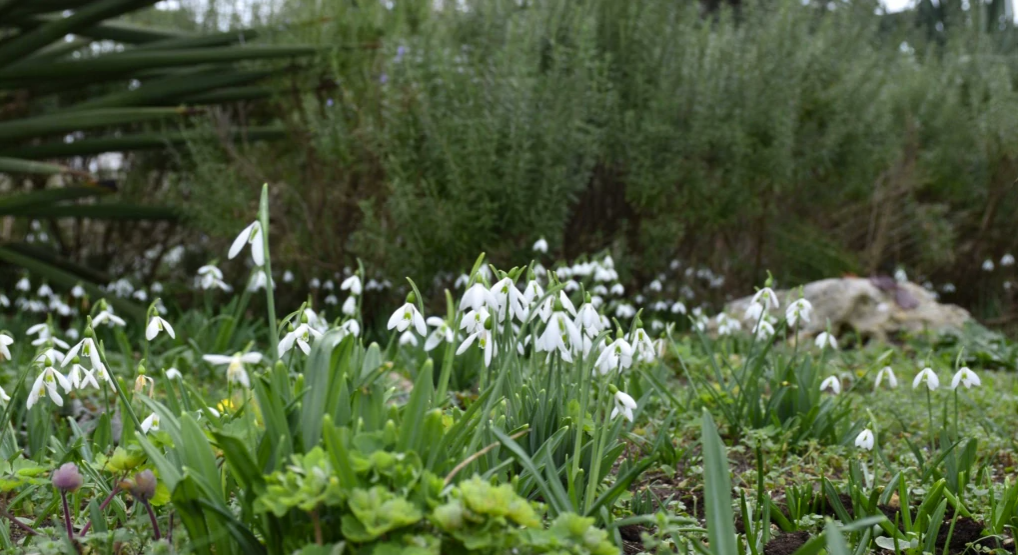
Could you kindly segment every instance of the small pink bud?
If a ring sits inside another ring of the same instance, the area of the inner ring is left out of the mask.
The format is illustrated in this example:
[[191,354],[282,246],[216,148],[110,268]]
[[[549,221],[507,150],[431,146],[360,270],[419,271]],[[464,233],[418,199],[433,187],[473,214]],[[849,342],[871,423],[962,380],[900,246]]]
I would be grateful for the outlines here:
[[83,479],[76,464],[72,462],[69,462],[64,464],[52,474],[52,482],[55,487],[65,492],[73,492],[80,488],[83,483]]

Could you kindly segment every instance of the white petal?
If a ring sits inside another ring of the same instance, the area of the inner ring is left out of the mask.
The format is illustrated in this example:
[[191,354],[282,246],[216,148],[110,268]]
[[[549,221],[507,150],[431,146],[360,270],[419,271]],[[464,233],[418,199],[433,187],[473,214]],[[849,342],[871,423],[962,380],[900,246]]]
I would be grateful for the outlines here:
[[262,354],[257,352],[249,352],[243,354],[240,358],[242,362],[252,364],[256,364],[261,362],[262,358]]
[[219,365],[228,364],[232,361],[232,357],[223,355],[210,354],[203,356],[203,360],[211,364],[215,365]]
[[257,222],[256,222],[249,225],[240,232],[240,234],[236,237],[229,250],[228,256],[229,260],[235,258],[240,252],[248,241],[252,230]]

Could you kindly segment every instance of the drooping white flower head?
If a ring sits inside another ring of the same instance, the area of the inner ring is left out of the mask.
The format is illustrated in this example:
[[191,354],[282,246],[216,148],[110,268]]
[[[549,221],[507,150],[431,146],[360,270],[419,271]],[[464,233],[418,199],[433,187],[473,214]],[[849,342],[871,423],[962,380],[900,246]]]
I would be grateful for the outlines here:
[[416,335],[412,331],[408,330],[402,333],[399,337],[398,341],[400,346],[407,346],[407,345],[415,347],[419,344]]
[[492,292],[481,283],[476,282],[465,291],[458,308],[462,311],[468,309],[477,311],[482,308],[486,308],[494,311],[498,311],[498,302]]
[[346,278],[340,285],[341,290],[350,290],[351,295],[358,296],[362,295],[362,283],[360,277],[355,274]]
[[68,379],[51,366],[47,366],[37,378],[33,384],[27,399],[27,408],[30,409],[43,397],[48,397],[52,402],[58,406],[63,406],[63,400],[57,387],[63,389],[65,394],[71,391],[72,385]]
[[71,294],[73,298],[79,299],[85,296],[86,292],[81,284],[76,284],[71,290]]
[[954,375],[951,384],[951,390],[957,389],[958,385],[962,385],[967,389],[974,387],[981,386],[981,380],[977,374],[967,367],[962,367]]
[[868,429],[865,429],[858,434],[855,440],[855,446],[864,450],[869,451],[873,449],[875,441],[874,435],[872,431]]
[[756,292],[752,298],[750,303],[758,303],[762,305],[767,309],[777,309],[779,305],[777,296],[771,287],[764,287]]
[[14,338],[4,333],[5,334],[0,334],[0,360],[10,360],[13,358],[11,352],[9,348],[14,342]]
[[896,376],[893,370],[889,365],[880,370],[877,374],[874,385],[875,390],[879,388],[884,379],[886,379],[889,388],[893,389],[897,387],[898,383]]
[[450,325],[443,319],[437,316],[433,316],[426,319],[427,324],[435,328],[427,337],[424,348],[425,351],[431,351],[443,341],[452,344],[455,340],[455,334]]
[[16,283],[15,288],[17,291],[27,292],[31,290],[31,284],[28,277],[23,277]]
[[829,347],[837,351],[838,347],[836,338],[831,334],[826,331],[822,331],[815,339],[815,344],[818,348],[823,349]]
[[551,352],[558,351],[565,362],[572,362],[572,351],[582,349],[583,345],[579,330],[564,311],[554,311],[548,321],[544,331],[535,341],[535,351],[540,352]]
[[632,347],[626,339],[620,337],[606,347],[595,361],[595,369],[603,375],[606,375],[614,371],[627,369],[631,367],[634,352]]
[[678,301],[671,305],[671,312],[675,314],[686,314],[687,310],[686,306],[682,302]]
[[820,386],[821,391],[829,390],[833,394],[840,394],[841,390],[841,383],[840,379],[836,376],[831,376],[825,379],[824,379]]
[[95,343],[90,337],[86,337],[73,346],[67,353],[62,362],[62,366],[66,366],[80,352],[82,356],[88,359],[93,368],[98,368],[103,366],[98,349]]
[[628,421],[633,422],[634,418],[634,414],[633,412],[638,406],[634,399],[626,393],[621,391],[617,391],[614,396],[614,407],[609,419],[613,419],[621,414]]
[[258,364],[262,359],[262,354],[255,352],[242,353],[238,352],[231,356],[211,354],[202,356],[204,360],[213,365],[227,365],[227,380],[232,383],[238,383],[246,388],[250,388],[250,381],[244,364]]
[[427,336],[427,330],[424,318],[413,303],[407,302],[393,313],[389,319],[387,325],[387,329],[391,330],[395,328],[400,332],[406,331],[412,325],[419,335],[423,336]]
[[521,322],[525,321],[528,314],[527,306],[524,295],[516,288],[515,284],[511,278],[507,276],[493,285],[489,291],[496,302],[497,312],[500,321],[504,320],[506,316],[511,316],[516,318]]
[[98,313],[92,320],[93,326],[105,324],[110,327],[118,326],[122,327],[126,326],[126,322],[121,318],[114,314],[112,307],[107,306],[107,307]]
[[280,358],[296,344],[305,355],[309,354],[311,349],[310,344],[313,339],[321,337],[322,333],[307,323],[302,323],[285,335],[280,342],[278,348]]
[[547,253],[549,248],[548,243],[544,237],[540,237],[532,246],[534,252],[543,253]]
[[159,417],[154,413],[152,413],[141,422],[141,430],[143,434],[148,434],[149,432],[158,431],[159,429]]
[[255,221],[245,227],[235,239],[230,248],[228,254],[228,258],[232,259],[236,257],[247,243],[251,245],[251,255],[255,266],[260,267],[264,265],[264,243],[261,235],[262,229],[259,221]]
[[744,320],[754,323],[761,320],[761,316],[765,313],[765,305],[755,302],[751,302],[747,307],[744,313]]
[[150,319],[148,324],[146,327],[146,339],[150,341],[154,340],[161,331],[165,331],[167,335],[175,339],[175,332],[172,326],[163,317],[154,314]]
[[982,270],[985,272],[992,272],[995,268],[993,260],[989,259],[986,259],[982,264]]
[[1003,255],[1000,261],[1000,265],[1003,267],[1009,267],[1015,265],[1015,258],[1011,253],[1007,253]]
[[927,367],[922,370],[915,378],[912,385],[913,389],[918,389],[921,384],[925,384],[930,391],[934,391],[939,388],[939,379],[935,372],[931,368]]
[[595,307],[590,303],[584,303],[577,312],[575,326],[591,337],[596,337],[602,329],[601,318]]
[[754,328],[754,333],[758,341],[764,341],[768,340],[774,336],[776,332],[772,324],[766,320],[759,320]]
[[804,297],[790,303],[786,310],[786,320],[790,328],[794,328],[799,322],[810,323],[813,308],[811,303]]
[[494,337],[483,325],[480,329],[467,336],[457,349],[456,354],[459,355],[466,351],[476,340],[479,347],[484,353],[485,366],[489,367],[494,355],[497,354],[497,346],[495,342]]
[[165,374],[167,378],[171,380],[178,379],[182,379],[182,373],[177,369],[172,367],[165,370]]

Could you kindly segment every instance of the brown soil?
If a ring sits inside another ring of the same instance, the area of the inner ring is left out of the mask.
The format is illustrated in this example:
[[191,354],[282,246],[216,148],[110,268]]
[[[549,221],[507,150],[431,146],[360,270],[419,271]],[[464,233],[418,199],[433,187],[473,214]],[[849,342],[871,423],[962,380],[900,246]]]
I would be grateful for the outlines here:
[[763,551],[764,555],[790,555],[796,551],[810,539],[809,533],[803,531],[782,533],[772,538],[764,547]]

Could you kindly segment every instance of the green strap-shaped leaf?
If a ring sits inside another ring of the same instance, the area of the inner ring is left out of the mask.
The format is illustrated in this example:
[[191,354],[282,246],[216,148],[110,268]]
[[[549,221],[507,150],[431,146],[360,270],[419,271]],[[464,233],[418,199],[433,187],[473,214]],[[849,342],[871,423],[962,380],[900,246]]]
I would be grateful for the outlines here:
[[[190,66],[209,63],[225,63],[251,60],[312,55],[317,49],[310,46],[238,46],[222,48],[195,48],[164,51],[130,51],[102,56],[90,59],[63,61],[41,65],[21,65],[0,70],[0,83],[6,84],[20,80],[35,80],[42,79],[61,80],[86,76],[92,78],[129,73],[133,71],[167,67]],[[4,51],[0,48],[0,55]]]
[[[93,155],[108,152],[122,152],[161,149],[212,136],[194,131],[170,131],[163,133],[147,133],[127,134],[115,137],[102,137],[85,139],[69,143],[55,142],[6,149],[7,154],[25,159],[62,158]],[[251,142],[280,139],[286,135],[286,130],[278,126],[244,128],[230,134],[230,140]]]
[[66,35],[91,26],[104,20],[153,4],[158,0],[100,0],[86,5],[69,16],[56,19],[15,37],[0,46],[0,67],[4,67],[62,38]]
[[705,486],[705,505],[709,542],[712,553],[739,554],[733,516],[729,464],[725,448],[710,413],[704,410],[702,414],[702,443]]
[[[115,109],[103,109],[47,115],[0,122],[0,141],[9,141],[62,133],[84,129],[136,123],[178,116],[186,111],[178,108],[119,108]],[[0,154],[4,153],[0,146]]]
[[58,188],[51,188],[23,193],[0,196],[0,216],[19,215],[26,211],[43,206],[50,206],[59,202],[91,197],[107,194],[113,191],[96,185],[81,186]]
[[82,205],[39,206],[23,210],[18,216],[33,218],[76,218],[112,221],[177,221],[180,217],[180,212],[175,208],[164,206],[151,206],[141,205],[125,202]]
[[248,84],[265,78],[273,73],[269,71],[236,71],[216,69],[170,76],[147,83],[133,90],[113,93],[86,101],[70,107],[68,111],[75,111],[91,109],[138,106],[149,106],[163,104],[179,104],[179,98],[186,95],[204,93],[218,88]]
[[0,156],[0,173],[25,173],[47,175],[51,175],[74,172],[70,168],[57,164],[48,163],[9,157]]

